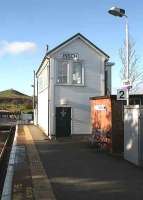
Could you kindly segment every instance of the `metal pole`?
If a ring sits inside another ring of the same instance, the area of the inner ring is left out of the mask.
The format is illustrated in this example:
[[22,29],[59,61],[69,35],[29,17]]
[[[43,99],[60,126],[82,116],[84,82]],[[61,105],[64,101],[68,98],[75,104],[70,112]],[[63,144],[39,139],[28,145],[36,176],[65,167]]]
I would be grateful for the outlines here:
[[[125,14],[126,24],[126,78],[129,82],[129,38],[128,23],[128,18]],[[129,88],[127,88],[127,107],[129,104]]]

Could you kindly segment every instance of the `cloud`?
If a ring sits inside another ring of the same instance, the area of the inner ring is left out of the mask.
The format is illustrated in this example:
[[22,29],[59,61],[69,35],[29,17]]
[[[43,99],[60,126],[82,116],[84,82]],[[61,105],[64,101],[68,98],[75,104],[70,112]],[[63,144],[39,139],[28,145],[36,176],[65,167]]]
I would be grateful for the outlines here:
[[10,54],[15,55],[27,52],[31,52],[35,51],[37,47],[35,43],[31,42],[22,42],[16,41],[14,42],[0,41],[0,56],[2,56],[6,54]]

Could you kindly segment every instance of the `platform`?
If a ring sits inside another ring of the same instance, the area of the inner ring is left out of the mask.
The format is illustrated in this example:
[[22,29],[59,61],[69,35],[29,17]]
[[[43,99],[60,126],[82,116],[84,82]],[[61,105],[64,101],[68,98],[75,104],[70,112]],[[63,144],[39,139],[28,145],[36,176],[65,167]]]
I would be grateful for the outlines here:
[[143,169],[135,166],[136,165],[131,164],[119,157],[112,156],[108,154],[98,152],[94,149],[90,149],[85,138],[84,139],[76,137],[62,138],[50,141],[42,132],[40,129],[32,125],[21,125],[17,128],[9,165],[3,193],[2,200],[81,200],[104,200],[102,199],[111,200],[122,200],[126,199],[135,200],[142,200],[143,194]]
[[[50,200],[55,200],[54,194],[53,194],[51,185],[49,181],[40,159],[39,155],[36,148],[28,126],[24,125],[19,125],[17,130],[14,147],[12,154],[14,163],[10,163],[10,165],[13,164],[13,169],[9,170],[5,188],[4,189],[2,199],[4,200],[8,199],[21,200],[31,200],[29,199],[45,200],[49,199]],[[37,128],[35,128],[35,133],[39,135],[41,135],[41,139],[45,139],[46,136],[43,135],[41,131]],[[12,175],[12,183],[10,183],[11,178],[10,178]],[[7,185],[9,185],[9,190],[8,192]],[[37,138],[40,139],[40,137]]]

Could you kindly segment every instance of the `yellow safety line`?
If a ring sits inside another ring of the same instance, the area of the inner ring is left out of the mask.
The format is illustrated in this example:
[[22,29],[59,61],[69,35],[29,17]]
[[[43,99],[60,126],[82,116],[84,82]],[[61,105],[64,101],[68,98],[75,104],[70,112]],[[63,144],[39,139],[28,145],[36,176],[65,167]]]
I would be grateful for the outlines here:
[[47,175],[42,164],[40,160],[40,157],[33,140],[32,136],[28,127],[29,126],[24,125],[23,127],[24,129],[26,141],[27,152],[30,165],[31,174],[32,178],[33,188],[33,192],[35,199],[36,200],[56,200],[55,195],[54,195],[52,187]]

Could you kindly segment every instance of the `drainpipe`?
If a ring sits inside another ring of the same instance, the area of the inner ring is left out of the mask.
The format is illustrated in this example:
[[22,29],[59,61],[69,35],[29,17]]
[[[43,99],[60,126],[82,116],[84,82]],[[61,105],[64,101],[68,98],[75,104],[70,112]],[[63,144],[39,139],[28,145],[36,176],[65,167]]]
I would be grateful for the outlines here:
[[33,103],[32,102],[33,106],[32,104],[33,110],[33,118],[32,116],[33,120],[34,123],[35,119],[35,70],[33,70],[33,84],[30,86],[33,87],[33,95],[32,99]]
[[47,65],[48,81],[48,137],[50,137],[50,118],[49,120],[50,114],[50,58],[46,58],[49,60],[49,65]]
[[33,122],[35,119],[35,69],[33,72],[33,77],[34,75],[33,80],[34,78],[33,83]]
[[36,81],[37,79],[36,85],[37,83],[36,87],[37,85],[37,91],[36,104],[37,108],[36,119],[36,124],[37,126],[39,122],[38,117],[38,78],[36,74]]

